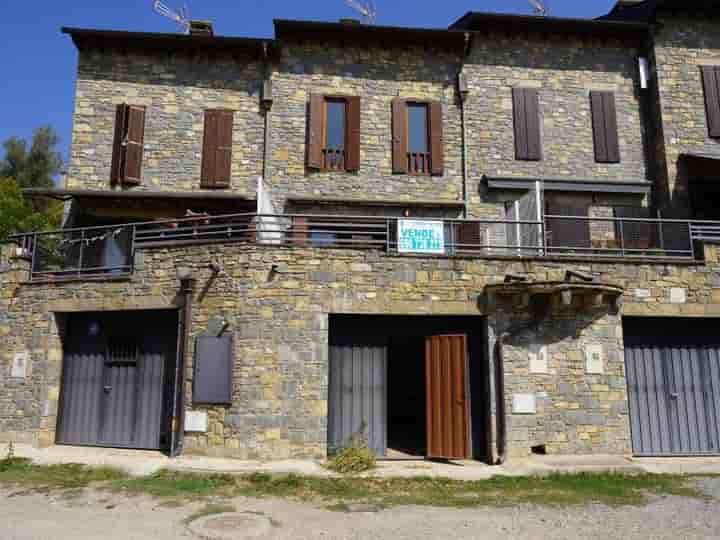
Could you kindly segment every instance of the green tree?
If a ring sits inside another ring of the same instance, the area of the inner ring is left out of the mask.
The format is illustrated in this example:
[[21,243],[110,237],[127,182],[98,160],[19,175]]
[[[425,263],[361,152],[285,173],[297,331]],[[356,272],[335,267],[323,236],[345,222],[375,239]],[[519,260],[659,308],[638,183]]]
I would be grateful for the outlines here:
[[13,178],[21,188],[54,188],[54,178],[62,171],[63,161],[56,148],[59,142],[59,138],[51,126],[44,126],[35,130],[29,150],[27,141],[16,137],[10,137],[2,143],[6,154],[0,163],[0,178]]
[[62,204],[50,204],[47,212],[37,212],[25,203],[20,187],[14,179],[0,178],[0,242],[10,234],[28,231],[44,230],[58,226],[62,215]]

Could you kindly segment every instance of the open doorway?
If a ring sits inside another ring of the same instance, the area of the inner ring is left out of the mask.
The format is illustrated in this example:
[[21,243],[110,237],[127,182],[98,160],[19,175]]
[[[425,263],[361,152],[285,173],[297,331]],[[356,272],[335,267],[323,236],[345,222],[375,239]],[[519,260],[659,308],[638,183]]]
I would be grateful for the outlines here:
[[486,323],[483,317],[330,315],[329,343],[328,454],[332,454],[360,435],[379,459],[475,459],[489,462],[491,453],[490,406],[490,373],[484,345],[486,341]]
[[416,337],[395,337],[388,340],[388,382],[387,389],[388,411],[388,441],[387,458],[392,459],[415,458],[426,456],[427,452],[426,419],[426,406],[425,347],[424,339]]

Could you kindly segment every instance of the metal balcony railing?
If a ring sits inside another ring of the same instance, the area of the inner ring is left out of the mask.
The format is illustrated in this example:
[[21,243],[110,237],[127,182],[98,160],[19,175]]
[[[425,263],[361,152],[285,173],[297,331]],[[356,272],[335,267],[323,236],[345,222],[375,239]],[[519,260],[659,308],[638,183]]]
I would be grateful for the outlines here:
[[541,221],[505,220],[466,220],[299,214],[264,215],[246,213],[214,216],[198,215],[184,218],[105,227],[78,228],[18,235],[11,239],[18,245],[18,253],[30,261],[30,281],[37,281],[121,277],[133,273],[135,250],[198,244],[231,243],[381,251],[393,254],[450,257],[509,257],[518,258],[569,257],[585,259],[610,258],[695,260],[697,241],[720,241],[720,222],[680,220],[548,215]]

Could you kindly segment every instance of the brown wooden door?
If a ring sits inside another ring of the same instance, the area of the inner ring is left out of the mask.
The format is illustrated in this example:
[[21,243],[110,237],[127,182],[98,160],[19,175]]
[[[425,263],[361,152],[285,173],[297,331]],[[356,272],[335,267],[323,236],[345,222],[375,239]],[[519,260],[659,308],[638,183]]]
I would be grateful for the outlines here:
[[466,459],[470,457],[469,444],[468,384],[467,373],[467,335],[440,335],[426,338],[426,383],[427,453],[429,458]]

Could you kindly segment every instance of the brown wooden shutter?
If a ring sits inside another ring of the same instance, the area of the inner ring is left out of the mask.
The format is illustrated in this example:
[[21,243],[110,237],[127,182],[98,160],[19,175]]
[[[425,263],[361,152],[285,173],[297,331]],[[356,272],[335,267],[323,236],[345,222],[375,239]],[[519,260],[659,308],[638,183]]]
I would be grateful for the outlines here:
[[345,158],[345,167],[347,171],[358,171],[360,167],[361,128],[361,116],[360,97],[355,96],[347,98],[346,117],[346,128],[347,132]]
[[127,129],[124,142],[125,146],[125,163],[122,178],[122,183],[129,185],[140,185],[142,177],[142,164],[144,144],[145,107],[129,105],[127,108]]
[[444,171],[444,156],[443,133],[443,117],[442,104],[436,100],[428,104],[429,113],[430,149],[430,153],[431,175],[443,175]]
[[716,66],[707,66],[701,68],[705,96],[706,112],[709,135],[711,137],[720,137],[720,67]]
[[206,110],[205,117],[202,164],[201,169],[201,187],[211,189],[226,188],[230,186],[232,156],[233,121],[234,117],[233,111],[221,110]]
[[122,183],[122,169],[124,168],[125,156],[125,148],[124,141],[126,130],[127,111],[128,107],[124,104],[118,104],[116,110],[115,129],[114,136],[112,157],[111,166],[111,185],[117,185]]
[[[578,220],[557,218],[546,218],[546,223],[548,238],[548,246],[556,248],[589,248],[591,245],[591,240],[589,226],[589,221],[585,219]],[[546,201],[546,215],[567,216],[588,217],[589,213],[589,207],[587,206],[560,204],[554,201]]]
[[620,163],[618,132],[616,115],[615,98],[614,93],[593,91],[590,95],[596,161],[600,163]]
[[323,165],[324,125],[325,109],[325,100],[324,96],[318,95],[311,95],[308,114],[308,130],[307,153],[307,167],[314,169],[322,169]]
[[515,139],[516,159],[538,161],[542,159],[540,132],[539,97],[537,90],[524,88],[513,88],[513,108]]
[[460,251],[477,250],[481,244],[482,240],[482,235],[480,227],[480,223],[476,222],[467,221],[456,223],[456,243],[460,245],[455,247]]
[[393,173],[408,173],[408,156],[407,109],[406,101],[401,98],[394,98],[392,102],[392,163]]

